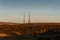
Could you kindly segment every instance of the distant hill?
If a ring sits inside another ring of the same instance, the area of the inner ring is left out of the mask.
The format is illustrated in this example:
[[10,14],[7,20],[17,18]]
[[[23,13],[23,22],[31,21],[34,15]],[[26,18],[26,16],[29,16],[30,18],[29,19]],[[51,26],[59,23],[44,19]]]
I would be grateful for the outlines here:
[[16,25],[20,23],[16,23],[6,22],[0,22],[0,25]]
[[18,24],[23,25],[60,25],[60,23],[24,23],[26,24],[22,23],[18,23],[6,22],[0,22],[0,25],[14,25]]

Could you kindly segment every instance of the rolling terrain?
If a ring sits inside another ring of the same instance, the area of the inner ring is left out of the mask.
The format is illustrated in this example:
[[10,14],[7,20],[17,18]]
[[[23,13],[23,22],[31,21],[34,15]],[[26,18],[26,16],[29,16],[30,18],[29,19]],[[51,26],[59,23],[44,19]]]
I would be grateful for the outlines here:
[[[0,22],[0,40],[56,40],[60,39],[60,23],[24,23],[26,24],[16,23],[4,22]],[[50,30],[50,31],[49,32],[49,30]]]
[[59,28],[60,30],[60,23],[27,23],[23,24],[19,23],[14,23],[4,22],[0,22],[0,33],[13,34],[31,34],[38,33],[36,34],[44,32],[48,30],[60,31]]

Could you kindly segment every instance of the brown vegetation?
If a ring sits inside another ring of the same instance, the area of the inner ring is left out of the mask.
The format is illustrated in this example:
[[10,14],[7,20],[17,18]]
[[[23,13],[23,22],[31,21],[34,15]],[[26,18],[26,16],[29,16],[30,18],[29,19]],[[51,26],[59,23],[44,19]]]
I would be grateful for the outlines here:
[[44,32],[48,30],[60,31],[60,23],[27,23],[25,24],[19,24],[11,25],[3,24],[5,25],[0,25],[0,33],[1,33],[14,34],[32,34],[36,33],[36,34]]

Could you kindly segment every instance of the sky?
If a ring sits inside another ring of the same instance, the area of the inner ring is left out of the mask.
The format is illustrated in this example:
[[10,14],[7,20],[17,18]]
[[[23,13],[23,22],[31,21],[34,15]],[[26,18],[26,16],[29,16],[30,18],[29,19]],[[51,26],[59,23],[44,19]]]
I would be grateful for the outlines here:
[[25,18],[26,22],[28,22],[28,15],[30,11],[31,18],[31,22],[60,22],[60,0],[0,0],[0,22],[12,22],[19,23],[23,23],[24,12],[26,17]]

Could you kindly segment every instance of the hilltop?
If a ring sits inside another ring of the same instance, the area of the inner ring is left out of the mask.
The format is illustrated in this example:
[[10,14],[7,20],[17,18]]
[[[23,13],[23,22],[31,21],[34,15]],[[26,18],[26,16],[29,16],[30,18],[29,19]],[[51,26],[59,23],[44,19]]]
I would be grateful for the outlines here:
[[20,23],[16,23],[8,22],[0,22],[0,25],[16,25]]

